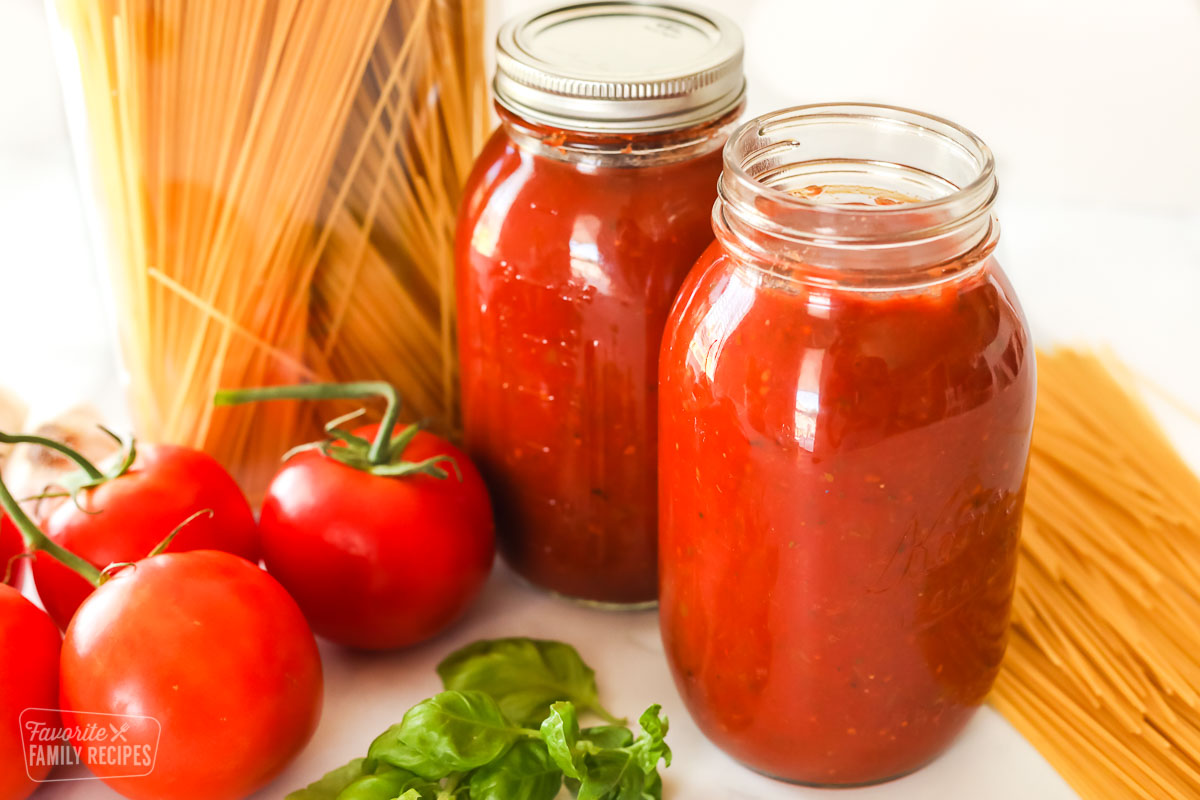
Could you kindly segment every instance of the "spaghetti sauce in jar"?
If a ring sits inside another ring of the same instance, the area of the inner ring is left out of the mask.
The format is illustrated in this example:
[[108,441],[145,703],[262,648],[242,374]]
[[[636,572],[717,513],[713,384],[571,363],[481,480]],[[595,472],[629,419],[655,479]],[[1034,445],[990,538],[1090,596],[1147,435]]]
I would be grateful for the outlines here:
[[679,4],[593,3],[566,6],[511,21],[499,31],[495,94],[502,123],[485,148],[466,187],[456,246],[459,335],[465,443],[488,480],[496,506],[501,553],[515,571],[536,586],[592,603],[627,606],[653,603],[657,595],[656,454],[657,363],[663,328],[675,294],[691,266],[713,238],[710,217],[721,167],[721,149],[743,105],[742,44],[738,29],[723,17]]
[[661,621],[665,647],[677,684],[697,723],[716,744],[751,767],[782,779],[816,785],[856,785],[888,780],[916,769],[944,750],[987,696],[1005,651],[1034,406],[1035,366],[1028,330],[1012,288],[992,254],[998,235],[992,208],[996,190],[991,153],[977,137],[949,122],[913,112],[878,106],[816,106],[780,112],[746,124],[729,142],[714,223],[717,239],[690,274],[668,324],[660,366]]

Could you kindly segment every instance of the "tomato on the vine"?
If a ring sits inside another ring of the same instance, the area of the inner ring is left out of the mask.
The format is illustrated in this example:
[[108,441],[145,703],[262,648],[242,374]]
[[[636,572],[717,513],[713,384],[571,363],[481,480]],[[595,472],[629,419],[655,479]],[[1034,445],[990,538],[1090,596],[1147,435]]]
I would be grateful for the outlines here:
[[66,631],[61,658],[61,699],[64,725],[70,730],[98,713],[152,717],[159,733],[151,773],[140,777],[118,778],[129,770],[121,764],[84,761],[98,776],[125,797],[148,800],[235,800],[266,786],[306,744],[318,723],[322,700],[322,671],[315,640],[299,608],[281,585],[259,567],[239,557],[213,550],[153,555],[118,572],[85,600]]
[[413,425],[393,434],[398,408],[394,389],[383,383],[254,388],[220,393],[218,403],[227,404],[276,399],[360,398],[380,393],[389,400],[382,424],[345,431],[338,426],[346,417],[327,426],[331,439],[295,450],[271,482],[261,510],[260,527],[264,564],[296,599],[316,633],[346,646],[376,650],[395,649],[431,638],[458,619],[478,595],[494,559],[494,523],[488,493],[479,472],[464,453],[445,440]]
[[[193,521],[175,537],[168,550],[175,552],[203,549],[223,550],[257,563],[259,550],[257,526],[250,505],[232,477],[212,456],[194,449],[170,445],[131,445],[122,459],[103,472],[61,443],[35,437],[4,437],[14,441],[32,441],[68,454],[83,470],[77,479],[74,502],[63,503],[45,523],[46,534],[58,544],[101,570],[111,564],[135,561],[144,557],[169,532],[194,513],[208,509],[212,514]],[[63,630],[92,587],[77,574],[44,553],[37,553],[32,564],[32,577],[45,608]]]
[[[0,505],[15,523],[29,552],[55,558],[94,588],[70,622],[62,643],[57,694],[63,724],[84,765],[126,797],[164,800],[237,800],[264,786],[300,751],[316,729],[323,696],[321,663],[315,639],[296,602],[276,580],[247,559],[217,550],[161,553],[203,511],[176,527],[141,560],[100,569],[52,540],[32,522],[0,478]],[[112,727],[123,738],[123,744],[98,745],[90,730]]]
[[27,767],[24,729],[22,725],[22,714],[28,709],[54,709],[58,704],[59,655],[61,638],[58,629],[48,615],[10,586],[0,585],[0,800],[21,800],[31,794],[37,786],[36,781],[45,778],[50,769],[49,765],[33,762]]

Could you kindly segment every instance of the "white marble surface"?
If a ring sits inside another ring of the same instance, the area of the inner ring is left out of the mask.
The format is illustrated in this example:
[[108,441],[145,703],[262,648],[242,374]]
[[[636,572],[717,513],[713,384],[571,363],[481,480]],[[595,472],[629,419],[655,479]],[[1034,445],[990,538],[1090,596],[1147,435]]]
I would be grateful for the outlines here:
[[[887,102],[930,110],[971,127],[995,148],[1001,184],[1002,260],[1014,280],[1040,343],[1081,342],[1110,347],[1179,399],[1200,409],[1200,314],[1200,4],[1200,0],[1012,0],[987,4],[966,0],[859,0],[853,3],[820,3],[815,0],[708,0],[743,24],[747,39],[752,114],[795,103],[842,100]],[[0,384],[14,389],[45,415],[87,399],[118,420],[123,415],[107,321],[100,306],[40,0],[0,0]],[[432,667],[449,649],[476,638],[517,633],[574,641],[600,674],[604,699],[617,710],[634,714],[651,701],[663,702],[672,717],[676,765],[668,772],[667,793],[672,800],[824,797],[830,793],[778,784],[739,767],[706,742],[690,723],[666,672],[653,614],[610,615],[557,602],[516,585],[501,569],[467,622],[435,642],[392,656],[360,656],[326,647],[327,703],[322,724],[311,746],[261,798],[275,798],[356,754],[412,703],[438,689]],[[951,751],[924,771],[881,787],[840,792],[839,797],[953,799],[1066,798],[1074,796],[1042,759],[995,713],[985,709]],[[1200,428],[1164,403],[1155,404],[1185,455],[1200,468]],[[47,785],[36,797],[77,799],[115,796],[95,781]],[[531,4],[525,0],[491,0],[499,15]]]
[[[650,703],[661,703],[672,721],[668,740],[674,751],[674,764],[665,774],[665,800],[818,800],[822,798],[883,800],[1067,800],[1076,796],[1030,746],[994,711],[984,708],[946,755],[914,775],[873,788],[830,791],[789,786],[747,770],[710,745],[690,722],[667,671],[654,612],[615,613],[592,610],[546,596],[519,584],[503,567],[493,575],[481,600],[463,623],[436,640],[401,653],[384,656],[353,653],[322,643],[327,688],[323,720],[311,744],[275,783],[255,796],[252,800],[278,800],[289,791],[316,779],[325,771],[363,754],[373,737],[399,720],[406,708],[441,689],[433,667],[451,650],[477,639],[505,635],[523,635],[572,641],[597,672],[602,700],[618,714],[635,717]],[[98,800],[117,796],[93,780],[47,785],[34,794],[34,800]],[[87,776],[85,769],[54,776],[59,777]]]

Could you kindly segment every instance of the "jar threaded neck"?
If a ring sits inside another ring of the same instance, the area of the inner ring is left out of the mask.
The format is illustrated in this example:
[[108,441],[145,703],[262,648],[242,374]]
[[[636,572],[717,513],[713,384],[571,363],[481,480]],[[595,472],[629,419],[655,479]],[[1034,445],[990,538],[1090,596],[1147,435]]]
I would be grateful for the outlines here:
[[993,250],[999,231],[993,212],[997,189],[992,152],[978,136],[944,119],[897,107],[859,104],[801,106],[750,120],[732,135],[724,151],[724,165],[714,217],[714,229],[727,247],[751,260],[771,262],[830,282],[922,283],[980,260]]

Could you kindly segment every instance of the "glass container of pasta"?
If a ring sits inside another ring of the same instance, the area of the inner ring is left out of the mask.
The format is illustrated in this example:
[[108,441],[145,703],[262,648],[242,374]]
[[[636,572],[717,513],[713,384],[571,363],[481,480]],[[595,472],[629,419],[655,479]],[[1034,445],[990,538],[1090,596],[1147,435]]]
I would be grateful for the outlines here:
[[731,137],[712,220],[718,238],[689,274],[666,329],[660,371],[661,624],[665,647],[678,686],[697,723],[715,743],[743,762],[772,776],[806,784],[851,785],[883,781],[916,769],[943,751],[982,702],[997,674],[1006,643],[1034,408],[1035,366],[1027,326],[1012,288],[993,255],[999,232],[992,209],[997,187],[991,153],[976,136],[942,118],[881,106],[831,105],[789,109],[748,122]]
[[720,151],[743,105],[742,42],[737,26],[724,17],[680,3],[589,2],[563,6],[512,20],[499,31],[495,92],[502,124],[485,147],[467,186],[457,241],[458,313],[465,443],[493,489],[501,552],[518,574],[541,588],[596,604],[636,607],[656,599],[656,427],[657,353],[669,307],[688,269],[712,239],[709,215],[721,166]]
[[262,489],[288,447],[319,435],[319,420],[344,409],[294,405],[214,409],[211,398],[218,388],[307,381],[385,379],[398,386],[407,418],[427,420],[444,432],[456,430],[458,413],[454,325],[452,239],[461,186],[491,123],[484,66],[484,0],[389,0],[278,2],[271,0],[209,0],[192,4],[158,0],[47,0],[82,181],[91,206],[93,238],[117,332],[136,429],[143,438],[206,448],[235,473],[252,496]]

